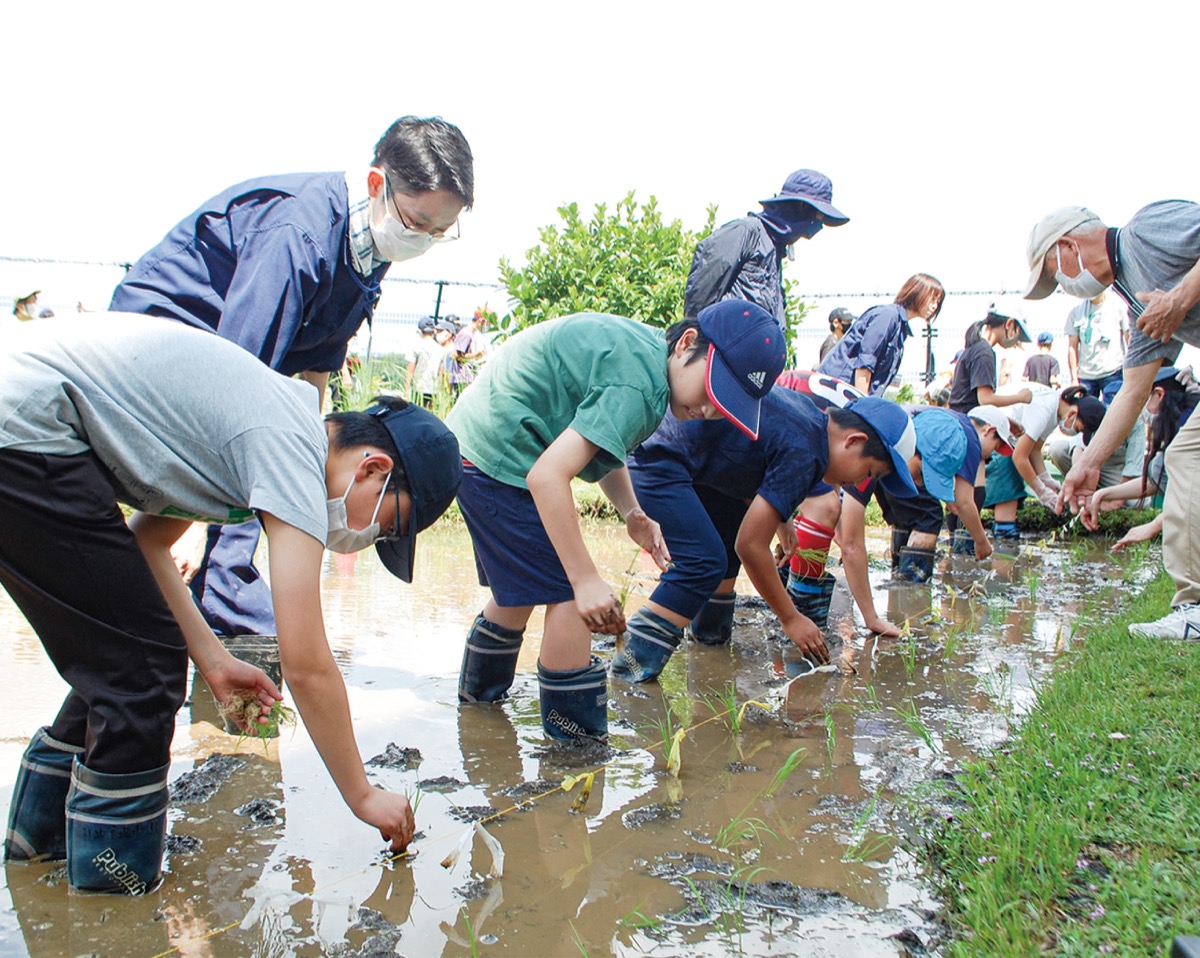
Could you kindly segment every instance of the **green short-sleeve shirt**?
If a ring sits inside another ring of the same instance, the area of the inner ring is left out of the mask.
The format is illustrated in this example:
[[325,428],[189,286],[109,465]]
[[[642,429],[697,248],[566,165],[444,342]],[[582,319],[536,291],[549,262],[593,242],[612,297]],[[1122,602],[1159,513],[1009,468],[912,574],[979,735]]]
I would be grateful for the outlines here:
[[458,439],[463,456],[493,480],[527,489],[526,475],[547,447],[569,427],[600,448],[578,477],[593,483],[623,465],[628,454],[655,431],[668,406],[667,349],[664,332],[627,318],[586,312],[544,322],[521,331],[501,346],[483,368],[477,380],[462,393],[446,421]]

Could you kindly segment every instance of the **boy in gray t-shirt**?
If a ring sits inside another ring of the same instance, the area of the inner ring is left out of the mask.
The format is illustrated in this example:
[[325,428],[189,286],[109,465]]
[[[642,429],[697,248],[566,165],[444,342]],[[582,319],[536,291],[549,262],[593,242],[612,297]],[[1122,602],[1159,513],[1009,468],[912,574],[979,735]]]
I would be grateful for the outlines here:
[[[161,874],[168,795],[166,786],[175,713],[183,701],[189,655],[221,703],[244,691],[265,708],[279,699],[279,690],[262,672],[233,658],[205,624],[171,558],[170,546],[193,519],[234,524],[257,514],[268,533],[282,666],[298,710],[350,810],[402,850],[413,835],[413,814],[405,797],[373,788],[366,778],[350,722],[345,687],[326,640],[318,584],[324,547],[349,553],[374,543],[388,570],[410,582],[415,534],[438,518],[458,489],[462,464],[454,436],[430,412],[397,400],[384,401],[366,412],[338,413],[321,422],[316,389],[272,371],[238,346],[205,332],[143,316],[114,314],[42,321],[14,332],[0,353],[0,581],[26,616],[71,691],[53,723],[33,736],[14,789],[5,848],[5,859],[65,858],[71,888],[139,894],[155,886]],[[125,523],[118,501],[140,510]]]

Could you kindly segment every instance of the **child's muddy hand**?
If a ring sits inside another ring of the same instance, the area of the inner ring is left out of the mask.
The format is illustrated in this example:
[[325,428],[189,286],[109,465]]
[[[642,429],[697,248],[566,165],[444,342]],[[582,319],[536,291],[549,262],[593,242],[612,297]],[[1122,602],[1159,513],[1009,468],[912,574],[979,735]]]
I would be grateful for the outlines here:
[[618,634],[625,629],[625,617],[619,601],[610,586],[597,575],[580,583],[575,589],[575,601],[577,609],[589,629],[594,632],[610,634]]
[[403,795],[372,787],[363,801],[361,808],[355,810],[356,816],[361,820],[377,828],[384,840],[390,843],[393,852],[403,852],[411,842],[415,831],[415,819],[409,800]]
[[783,625],[789,639],[811,660],[819,665],[823,665],[829,663],[829,651],[821,632],[811,620],[804,616],[799,615]]
[[[260,711],[256,721],[265,721],[265,715],[277,701],[283,700],[279,689],[262,670],[229,655],[228,660],[210,668],[202,674],[217,701],[221,703],[228,703],[237,695],[250,702],[257,698]],[[244,704],[240,713],[247,723],[250,711]]]
[[670,554],[662,534],[660,525],[648,517],[640,507],[632,510],[626,517],[627,531],[631,539],[650,554],[660,569],[665,571],[670,562]]

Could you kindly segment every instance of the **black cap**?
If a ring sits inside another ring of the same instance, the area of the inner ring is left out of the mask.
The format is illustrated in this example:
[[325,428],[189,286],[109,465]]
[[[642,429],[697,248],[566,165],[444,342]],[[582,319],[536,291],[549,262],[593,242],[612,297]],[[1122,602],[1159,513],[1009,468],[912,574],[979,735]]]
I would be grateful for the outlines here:
[[462,479],[462,460],[456,438],[446,425],[431,412],[418,405],[409,404],[399,409],[376,405],[365,411],[380,420],[394,441],[407,482],[412,504],[407,531],[401,536],[375,542],[376,551],[386,568],[404,582],[412,582],[416,535],[438,519],[454,499]]

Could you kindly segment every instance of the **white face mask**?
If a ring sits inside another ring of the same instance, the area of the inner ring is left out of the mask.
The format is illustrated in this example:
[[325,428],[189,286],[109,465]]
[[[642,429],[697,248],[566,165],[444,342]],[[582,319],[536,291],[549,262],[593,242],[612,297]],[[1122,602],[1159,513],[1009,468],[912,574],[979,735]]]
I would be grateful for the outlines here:
[[387,491],[386,480],[373,514],[371,524],[360,530],[349,529],[346,504],[346,500],[355,483],[356,479],[352,478],[350,485],[341,498],[327,500],[328,526],[326,546],[330,551],[346,554],[361,551],[374,543],[380,536],[380,527],[376,520]]
[[1067,416],[1060,425],[1060,429],[1065,436],[1072,437],[1079,435],[1081,431],[1078,427],[1078,420]]
[[375,170],[384,176],[384,182],[374,201],[382,204],[382,216],[370,215],[370,228],[374,245],[379,256],[391,262],[398,262],[413,259],[425,253],[435,241],[430,234],[410,229],[397,219],[392,212],[387,180],[382,170]]
[[1055,250],[1057,268],[1055,274],[1055,280],[1068,295],[1083,299],[1093,299],[1108,288],[1084,267],[1081,253],[1077,248],[1079,274],[1073,278],[1065,276],[1061,269],[1061,259],[1056,245]]

